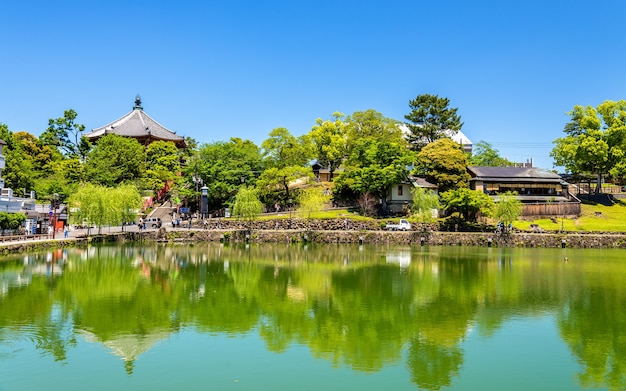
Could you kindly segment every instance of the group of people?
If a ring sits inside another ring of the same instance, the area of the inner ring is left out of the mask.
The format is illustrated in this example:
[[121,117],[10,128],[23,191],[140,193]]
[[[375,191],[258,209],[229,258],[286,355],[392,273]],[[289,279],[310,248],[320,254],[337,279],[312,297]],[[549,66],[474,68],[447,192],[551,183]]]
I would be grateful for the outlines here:
[[[175,229],[176,227],[180,228],[181,224],[180,218],[177,217],[172,219],[172,225]],[[192,223],[192,219],[191,216],[187,219],[187,223],[186,224],[188,228],[191,228]]]
[[[64,238],[68,238],[69,234],[69,229],[68,225],[65,225],[63,229],[63,232]],[[49,225],[48,228],[48,235],[53,235],[54,233],[54,229],[53,225]]]
[[512,225],[510,222],[506,227],[503,222],[498,222],[497,226],[496,227],[496,231],[494,232],[498,233],[511,232],[512,230]]

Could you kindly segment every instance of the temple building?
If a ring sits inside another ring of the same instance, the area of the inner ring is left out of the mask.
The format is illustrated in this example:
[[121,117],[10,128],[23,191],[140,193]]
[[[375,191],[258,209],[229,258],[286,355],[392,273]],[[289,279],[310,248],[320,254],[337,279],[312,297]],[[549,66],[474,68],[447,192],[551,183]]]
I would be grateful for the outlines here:
[[99,138],[109,134],[115,134],[121,136],[134,138],[142,144],[147,145],[155,141],[161,141],[172,142],[179,148],[185,148],[186,144],[183,136],[179,136],[175,132],[164,127],[145,113],[141,104],[141,99],[139,95],[135,98],[135,104],[132,111],[118,119],[104,126],[94,129],[89,133],[83,134],[91,143],[96,143]]

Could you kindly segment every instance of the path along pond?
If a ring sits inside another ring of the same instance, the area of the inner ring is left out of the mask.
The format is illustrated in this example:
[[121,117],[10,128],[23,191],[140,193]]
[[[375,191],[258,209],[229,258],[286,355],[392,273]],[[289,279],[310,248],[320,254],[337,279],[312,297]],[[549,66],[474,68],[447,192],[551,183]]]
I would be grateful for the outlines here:
[[286,244],[223,244],[211,242],[193,244],[92,246],[8,255],[0,259],[0,390],[161,390],[184,389],[247,390],[533,390],[626,389],[626,249],[523,248]]

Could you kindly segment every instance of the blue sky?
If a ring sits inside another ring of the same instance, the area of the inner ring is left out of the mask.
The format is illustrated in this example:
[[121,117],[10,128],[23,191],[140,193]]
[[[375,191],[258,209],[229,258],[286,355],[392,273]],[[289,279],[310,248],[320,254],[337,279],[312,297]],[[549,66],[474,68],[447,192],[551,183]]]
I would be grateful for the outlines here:
[[30,1],[1,1],[0,121],[14,132],[24,130],[38,136],[47,126],[48,119],[60,117],[70,107],[78,112],[77,121],[90,129],[104,125],[131,111],[136,94],[141,95],[145,112],[167,128],[205,143],[239,137],[261,143],[273,128],[286,127],[294,136],[308,133],[317,118],[328,119],[335,110],[346,114],[374,108],[387,117],[404,120],[409,100],[426,93],[447,97],[464,120],[463,132],[475,143],[482,140],[491,143],[505,157],[517,162],[532,159],[537,167],[553,168],[549,153],[568,119],[566,114],[575,104],[596,106],[603,101],[625,99],[626,37],[623,21],[626,14],[625,1],[367,1],[124,1]]

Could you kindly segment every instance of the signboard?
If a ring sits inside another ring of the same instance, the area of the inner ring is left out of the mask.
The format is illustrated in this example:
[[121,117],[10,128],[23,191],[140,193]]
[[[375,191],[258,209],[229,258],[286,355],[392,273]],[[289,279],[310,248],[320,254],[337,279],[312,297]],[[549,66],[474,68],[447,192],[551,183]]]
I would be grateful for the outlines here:
[[180,209],[180,213],[189,213],[189,208],[187,207],[181,207]]

